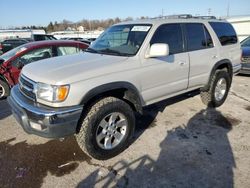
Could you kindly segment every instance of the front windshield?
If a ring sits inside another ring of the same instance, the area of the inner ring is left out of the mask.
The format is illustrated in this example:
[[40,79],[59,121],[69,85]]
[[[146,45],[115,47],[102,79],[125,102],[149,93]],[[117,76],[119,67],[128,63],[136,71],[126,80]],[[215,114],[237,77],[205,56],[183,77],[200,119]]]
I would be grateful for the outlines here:
[[250,47],[250,37],[246,38],[246,39],[242,41],[241,46],[246,47]]
[[24,45],[17,47],[5,53],[0,56],[0,59],[4,59],[2,60],[6,61],[8,60],[17,54],[22,52],[28,48],[24,47],[26,46]]
[[132,56],[136,54],[140,48],[147,34],[151,27],[151,25],[131,24],[129,25],[119,25],[113,26],[106,30],[97,40],[92,43],[90,47],[86,51],[94,53],[98,53],[111,55],[128,56]]

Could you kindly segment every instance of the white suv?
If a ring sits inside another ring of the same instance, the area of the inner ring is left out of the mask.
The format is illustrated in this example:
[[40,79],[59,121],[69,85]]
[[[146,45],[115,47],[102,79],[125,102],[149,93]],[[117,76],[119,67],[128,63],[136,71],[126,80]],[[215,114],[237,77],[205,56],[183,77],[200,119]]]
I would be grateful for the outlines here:
[[142,113],[144,106],[193,90],[200,89],[202,102],[211,107],[218,107],[224,103],[231,85],[233,74],[239,71],[241,67],[240,62],[241,52],[240,45],[233,27],[225,21],[213,19],[192,18],[182,19],[158,19],[142,20],[117,24],[107,29],[83,54],[60,57],[44,60],[28,65],[23,69],[18,86],[13,87],[8,101],[12,108],[13,114],[26,132],[45,137],[56,138],[74,134],[80,147],[89,155],[98,159],[108,159],[123,151],[128,145],[133,133],[135,125],[134,111]]

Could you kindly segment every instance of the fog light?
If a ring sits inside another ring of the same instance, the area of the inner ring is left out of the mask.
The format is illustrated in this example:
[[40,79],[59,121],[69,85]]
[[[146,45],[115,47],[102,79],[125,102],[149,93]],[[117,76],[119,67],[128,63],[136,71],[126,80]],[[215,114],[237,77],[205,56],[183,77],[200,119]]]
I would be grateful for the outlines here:
[[42,130],[42,126],[39,124],[34,122],[30,122],[30,126],[35,129],[38,130]]

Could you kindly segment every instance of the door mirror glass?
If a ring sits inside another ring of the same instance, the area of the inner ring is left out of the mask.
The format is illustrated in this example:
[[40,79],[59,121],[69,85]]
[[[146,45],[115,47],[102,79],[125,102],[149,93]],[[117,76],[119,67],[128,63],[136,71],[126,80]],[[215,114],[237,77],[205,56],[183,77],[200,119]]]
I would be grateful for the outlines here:
[[146,58],[157,57],[163,57],[169,55],[169,48],[168,44],[162,43],[155,43],[151,45],[148,53],[146,56]]

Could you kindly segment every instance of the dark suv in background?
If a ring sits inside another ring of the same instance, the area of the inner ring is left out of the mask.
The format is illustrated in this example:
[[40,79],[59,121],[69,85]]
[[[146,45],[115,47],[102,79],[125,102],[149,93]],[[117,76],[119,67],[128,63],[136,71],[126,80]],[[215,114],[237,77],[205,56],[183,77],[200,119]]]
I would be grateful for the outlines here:
[[30,37],[32,38],[19,38],[11,39],[7,39],[0,43],[0,56],[3,53],[5,53],[10,50],[14,48],[29,42],[35,41],[52,40],[57,40],[53,35],[39,34],[34,34]]
[[15,39],[10,39],[4,40],[4,41],[0,43],[0,52],[1,50],[0,54],[3,53],[5,53],[10,50],[14,48],[24,44],[32,41],[31,39],[17,38]]
[[50,40],[57,40],[53,35],[41,34],[33,34],[31,38],[33,41],[37,41]]

